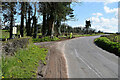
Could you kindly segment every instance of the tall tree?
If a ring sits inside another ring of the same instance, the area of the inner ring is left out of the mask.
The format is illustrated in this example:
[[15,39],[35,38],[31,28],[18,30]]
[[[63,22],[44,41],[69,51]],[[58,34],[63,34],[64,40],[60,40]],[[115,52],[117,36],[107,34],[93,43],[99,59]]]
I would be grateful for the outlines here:
[[[43,14],[43,30],[45,26],[44,25],[45,24],[46,24],[44,21],[46,21],[46,15],[47,13],[47,24],[50,24],[48,26],[47,34],[48,36],[52,36],[54,32],[54,25],[56,21],[60,22],[56,24],[60,24],[63,19],[66,20],[66,16],[71,15],[71,14],[73,11],[70,6],[71,3],[66,2],[68,3],[54,2],[48,2],[50,3],[46,3],[46,5],[45,5],[42,7],[41,7],[43,11],[42,12],[46,13],[45,14],[44,16]],[[46,11],[45,9],[44,9],[47,4]],[[43,4],[42,2],[41,4]],[[45,12],[44,11],[45,10]]]
[[12,34],[13,26],[15,24],[13,24],[15,21],[14,16],[16,13],[16,8],[15,10],[16,6],[16,2],[1,2],[3,3],[1,4],[5,6],[2,6],[2,11],[3,9],[3,14],[4,20],[3,18],[4,22],[8,22],[9,23],[10,21],[10,29],[9,34],[10,32],[10,38],[12,38]]
[[86,32],[88,35],[88,30],[91,26],[91,24],[90,20],[87,21],[86,19],[86,26],[85,24]]
[[36,12],[37,8],[36,10],[36,5],[37,3],[35,1],[34,5],[34,9],[35,7],[34,12],[33,21],[34,29],[34,33],[33,37],[36,38],[37,38],[38,28],[37,23]]
[[27,31],[26,29],[27,33],[27,36],[32,36],[31,29],[31,23],[32,17],[33,9],[30,2],[29,4],[28,2],[28,14],[27,27]]
[[26,2],[25,3],[24,7],[25,5],[25,15],[26,27],[25,25],[27,36],[28,34],[29,31],[28,30],[28,21],[27,17],[28,11],[28,4],[30,3]]
[[43,21],[42,30],[42,34],[43,36],[46,35],[48,27],[48,24],[46,24],[50,21],[48,21],[49,17],[49,2],[46,2],[42,3],[44,2],[39,2],[39,14],[40,12],[43,16]]
[[19,3],[21,4],[21,21],[20,32],[22,38],[24,35],[24,21],[25,9],[25,3],[23,2]]

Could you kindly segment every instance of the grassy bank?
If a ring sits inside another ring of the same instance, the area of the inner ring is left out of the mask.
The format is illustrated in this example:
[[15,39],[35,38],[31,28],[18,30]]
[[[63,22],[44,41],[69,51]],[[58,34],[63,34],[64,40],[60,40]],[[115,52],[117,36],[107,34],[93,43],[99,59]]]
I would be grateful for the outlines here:
[[0,30],[1,35],[0,33],[0,38],[9,38],[9,34],[8,30]]
[[114,42],[109,39],[106,37],[102,37],[95,39],[96,46],[97,45],[105,50],[106,50],[113,53],[118,56],[120,56],[120,43],[118,42]]
[[41,48],[39,47],[41,46],[37,46],[32,43],[28,46],[29,47],[25,49],[21,49],[16,52],[14,56],[9,56],[3,55],[2,58],[2,74],[3,72],[2,77],[5,78],[36,78],[37,74],[35,73],[37,73],[37,69],[39,61],[40,61],[41,59],[42,63],[46,64],[46,59],[47,49]]
[[56,41],[61,40],[59,38],[55,37],[51,38],[48,36],[41,38],[36,38],[32,40],[34,43],[37,42],[43,42],[52,41]]

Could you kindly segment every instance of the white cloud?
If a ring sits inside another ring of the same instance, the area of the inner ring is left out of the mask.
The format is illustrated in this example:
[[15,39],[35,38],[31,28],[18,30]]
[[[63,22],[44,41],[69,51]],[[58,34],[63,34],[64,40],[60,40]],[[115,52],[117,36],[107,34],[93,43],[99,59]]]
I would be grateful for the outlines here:
[[75,1],[84,2],[104,2],[109,3],[116,2],[120,1],[120,0],[77,0]]
[[97,17],[92,17],[91,20],[95,22],[100,22],[100,19]]
[[105,6],[104,5],[104,9],[106,13],[113,13],[117,14],[118,12],[118,8],[116,8],[110,9],[109,7]]
[[[92,28],[94,28],[98,31],[99,30],[106,32],[117,32],[118,30],[118,19],[116,18],[104,18],[103,16],[99,16],[99,18],[97,15],[93,17],[91,17],[92,24]],[[95,15],[95,13],[92,14]],[[97,14],[97,13],[96,12],[96,14]]]
[[110,3],[117,2],[119,2],[120,0],[105,0],[105,4],[103,5],[106,5]]
[[91,15],[96,15],[98,17],[104,15],[101,13],[94,13]]
[[91,20],[95,22],[93,23],[97,22],[101,22],[100,21],[99,17],[103,15],[102,13],[94,13],[91,15],[95,15],[95,17],[91,17]]

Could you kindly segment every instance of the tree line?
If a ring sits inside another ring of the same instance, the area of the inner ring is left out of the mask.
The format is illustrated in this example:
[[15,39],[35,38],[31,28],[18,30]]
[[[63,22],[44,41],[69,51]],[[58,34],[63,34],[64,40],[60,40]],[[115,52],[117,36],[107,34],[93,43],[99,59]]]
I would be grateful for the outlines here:
[[[73,12],[74,11],[71,7],[71,2],[63,2],[65,3],[61,2],[2,2],[3,21],[4,25],[7,23],[9,26],[10,39],[11,37],[12,39],[12,34],[13,26],[15,26],[15,22],[16,20],[19,16],[15,17],[16,13],[17,15],[21,15],[20,16],[20,34],[23,38],[25,33],[27,37],[28,36],[33,36],[35,38],[37,37],[38,29],[38,25],[37,27],[38,19],[41,18],[37,16],[39,15],[42,16],[42,28],[41,33],[42,31],[42,36],[53,36],[56,31],[57,36],[58,35],[62,34],[61,33],[61,29],[60,31],[61,26],[61,22],[68,20],[74,17]],[[25,26],[24,24],[25,22]]]

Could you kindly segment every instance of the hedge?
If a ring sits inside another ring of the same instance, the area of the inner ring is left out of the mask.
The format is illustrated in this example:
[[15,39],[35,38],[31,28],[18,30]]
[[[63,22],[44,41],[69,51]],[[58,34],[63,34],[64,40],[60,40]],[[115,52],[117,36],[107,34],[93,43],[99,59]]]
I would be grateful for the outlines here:
[[27,46],[30,42],[30,38],[15,38],[17,39],[10,40],[3,43],[2,48],[2,53],[6,55],[14,55],[14,54],[18,49],[22,48],[26,48]]
[[115,55],[120,56],[120,43],[116,42],[114,42],[110,41],[107,37],[102,37],[98,38],[94,40],[95,44],[107,51],[108,51],[115,54]]

